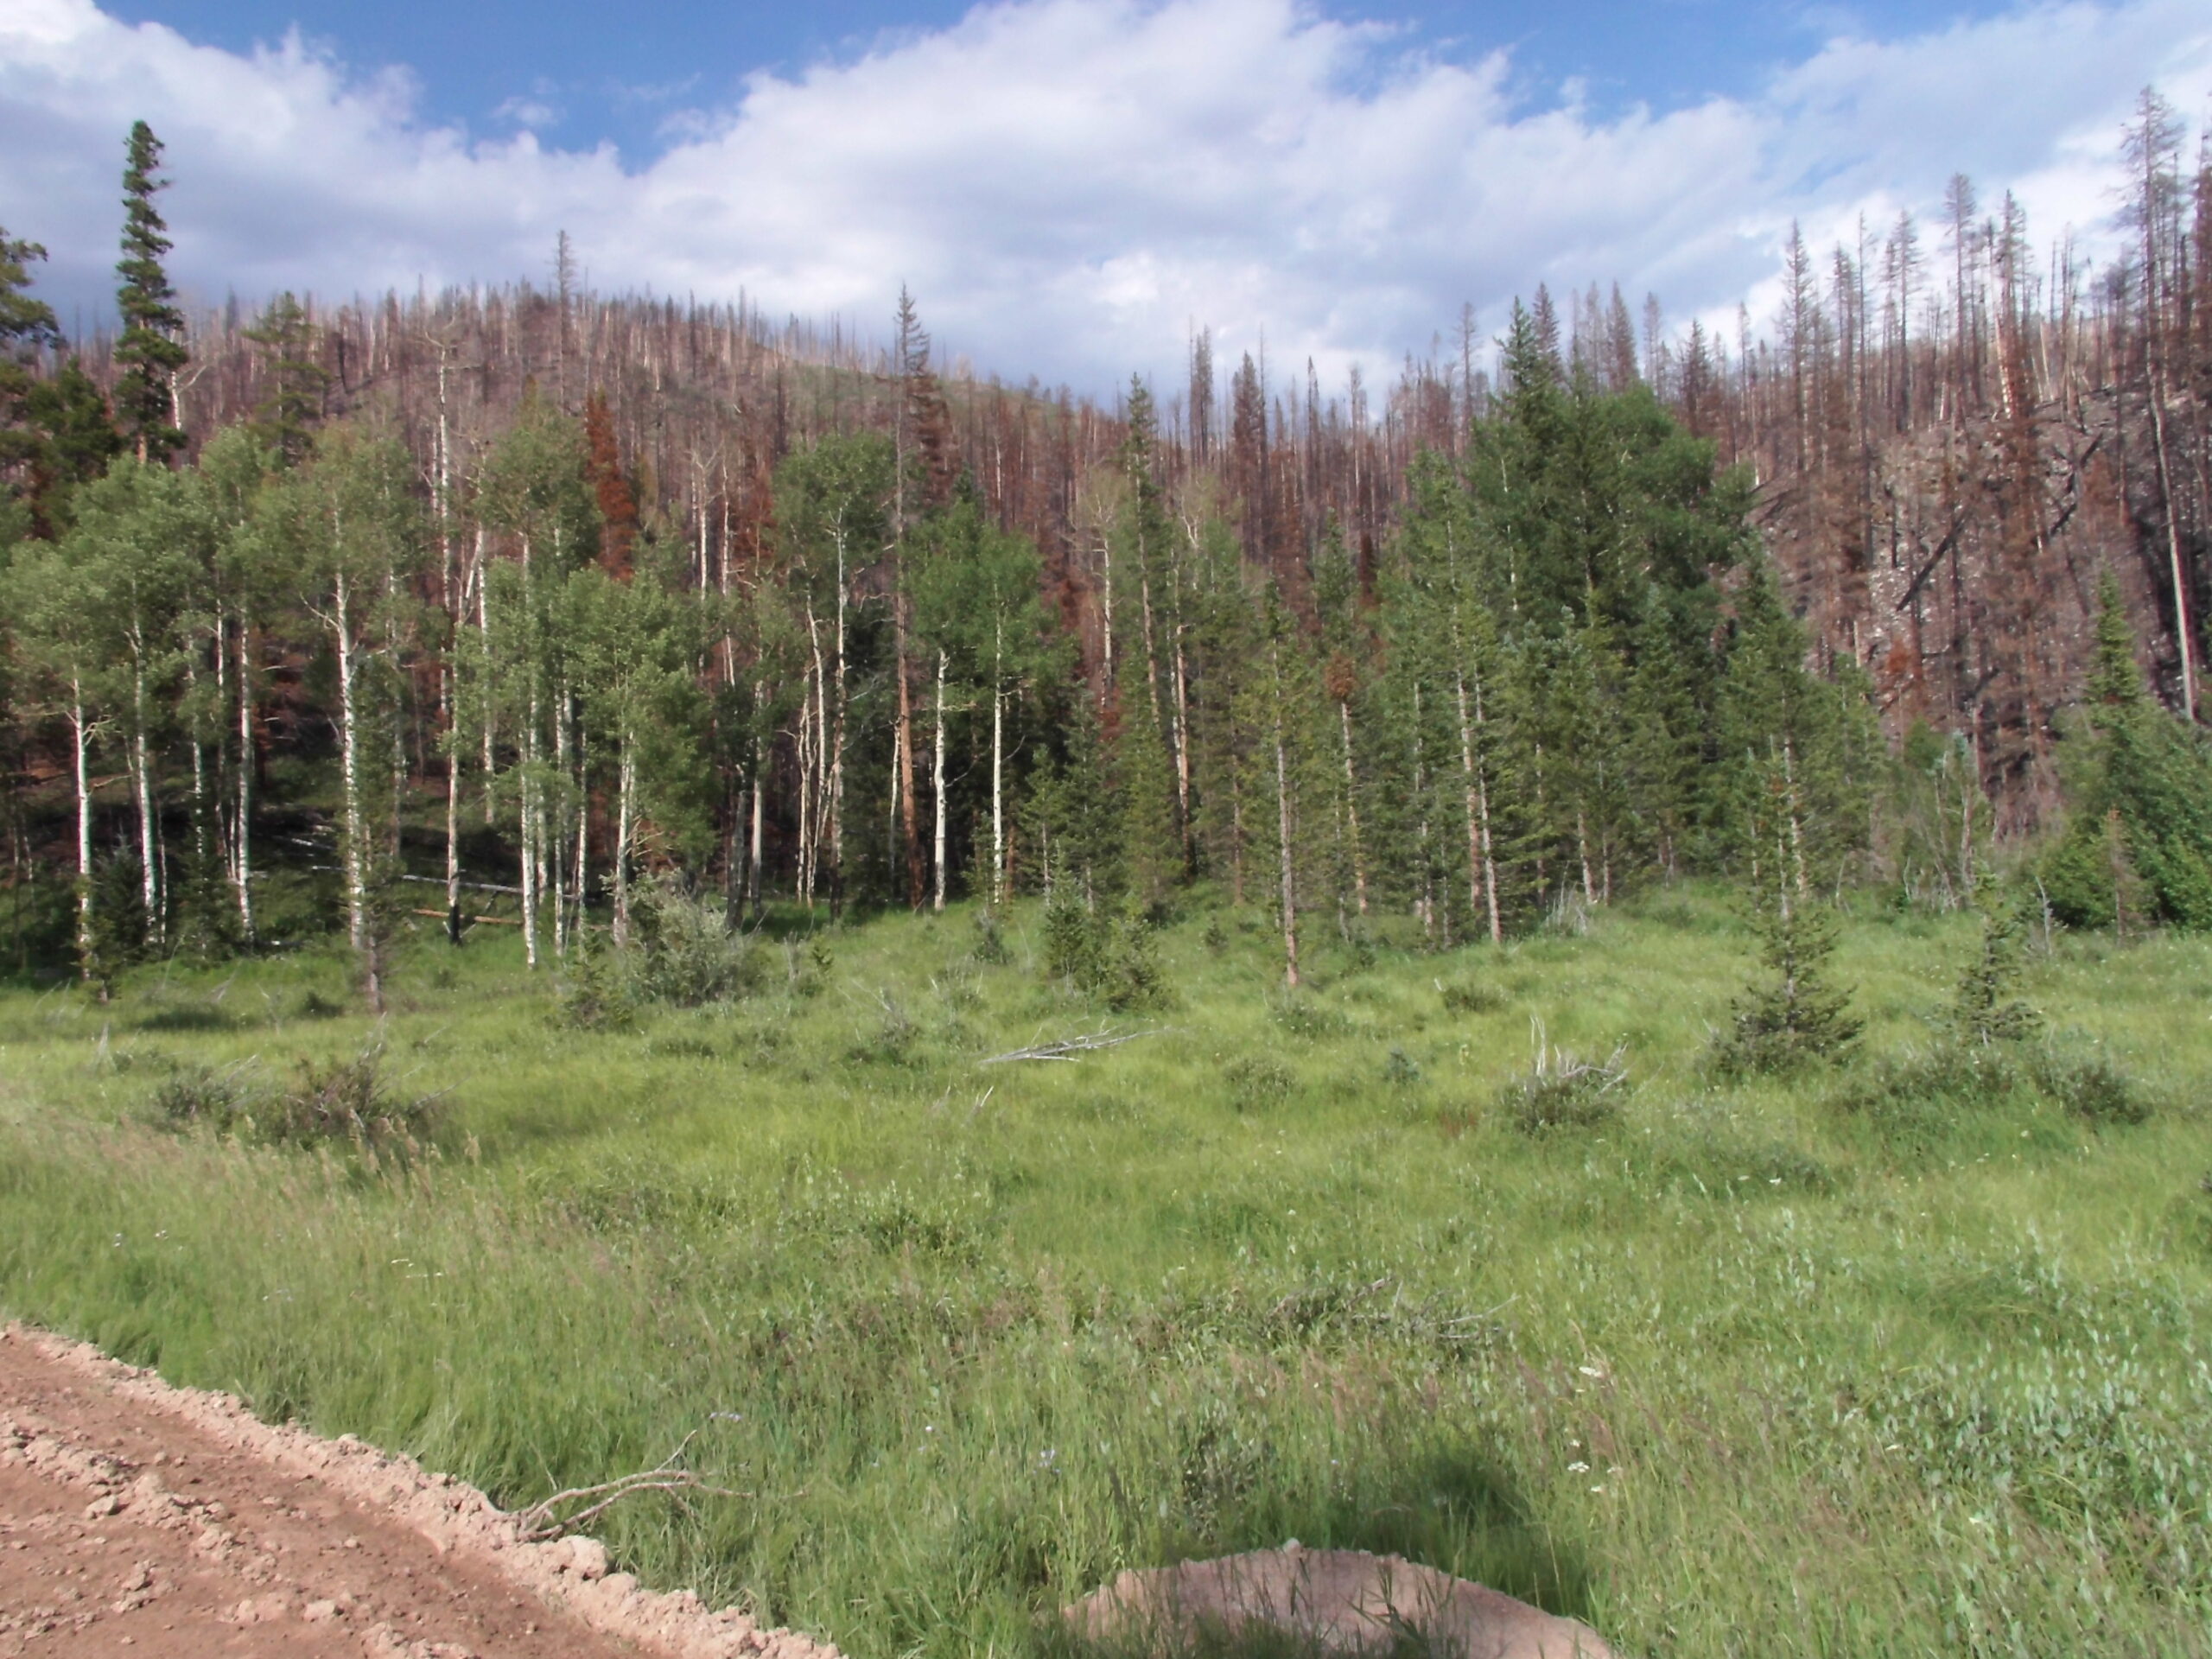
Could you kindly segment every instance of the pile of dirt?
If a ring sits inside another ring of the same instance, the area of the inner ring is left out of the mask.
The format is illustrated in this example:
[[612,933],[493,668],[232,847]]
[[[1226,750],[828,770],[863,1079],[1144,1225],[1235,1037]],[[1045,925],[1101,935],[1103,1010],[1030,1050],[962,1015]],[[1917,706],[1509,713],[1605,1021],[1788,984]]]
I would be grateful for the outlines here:
[[764,1630],[737,1609],[710,1610],[690,1592],[652,1593],[610,1567],[604,1546],[586,1537],[526,1542],[520,1524],[475,1489],[346,1437],[327,1441],[294,1427],[262,1424],[232,1396],[178,1389],[86,1347],[15,1325],[0,1332],[0,1654],[330,1659],[601,1659],[644,1654],[671,1659],[837,1659],[836,1649],[784,1630]]
[[1156,1569],[1129,1571],[1067,1610],[1066,1618],[1081,1636],[1112,1649],[1164,1652],[1190,1649],[1205,1632],[1234,1640],[1263,1626],[1329,1655],[1389,1655],[1413,1637],[1429,1653],[1464,1659],[1616,1659],[1612,1649],[1587,1625],[1549,1614],[1492,1589],[1402,1559],[1350,1550],[1306,1550],[1294,1543],[1284,1548]]

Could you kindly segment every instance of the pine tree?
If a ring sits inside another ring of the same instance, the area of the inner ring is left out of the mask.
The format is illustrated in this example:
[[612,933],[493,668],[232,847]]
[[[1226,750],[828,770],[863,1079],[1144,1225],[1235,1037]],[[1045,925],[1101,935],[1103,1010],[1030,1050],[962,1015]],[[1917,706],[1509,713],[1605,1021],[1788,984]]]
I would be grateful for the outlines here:
[[1723,1040],[1718,1058],[1724,1071],[1738,1074],[1783,1072],[1813,1062],[1835,1060],[1847,1052],[1863,1029],[1863,1020],[1849,1013],[1850,993],[1827,982],[1827,963],[1837,942],[1839,928],[1834,912],[1821,904],[1793,902],[1785,878],[1761,902],[1761,958],[1770,976],[1749,987],[1735,1005],[1731,1031]]
[[37,381],[35,372],[43,352],[61,345],[57,320],[50,306],[29,296],[29,264],[46,258],[46,250],[37,243],[10,238],[0,226],[0,485],[8,493],[0,497],[0,546],[22,531],[23,524],[10,524],[8,509],[12,500],[22,493],[19,475],[43,448],[31,421],[29,403]]
[[175,425],[175,379],[189,356],[181,339],[185,321],[162,261],[173,247],[153,198],[168,181],[157,176],[162,147],[143,120],[135,123],[127,143],[127,163],[123,180],[124,215],[118,302],[124,327],[113,356],[124,371],[116,387],[115,403],[126,435],[142,463],[162,461],[184,445],[187,436]]
[[245,337],[262,349],[262,396],[256,404],[250,429],[257,440],[275,453],[284,467],[296,466],[307,456],[314,429],[323,418],[331,376],[318,359],[318,331],[306,309],[289,290],[273,301],[253,327],[245,331]]
[[1983,901],[1981,933],[1978,952],[1961,978],[1944,1021],[1960,1040],[1981,1046],[2032,1037],[2042,1027],[2041,1014],[2012,995],[2019,979],[2028,925],[2021,904],[1991,895]]
[[2153,703],[2145,690],[2120,590],[2108,570],[2100,581],[2096,665],[2088,685],[2086,753],[2078,766],[2068,836],[2044,866],[2043,878],[2056,915],[2072,925],[2107,925],[2125,922],[2138,880],[2154,918],[2191,929],[2212,929],[2212,742]]

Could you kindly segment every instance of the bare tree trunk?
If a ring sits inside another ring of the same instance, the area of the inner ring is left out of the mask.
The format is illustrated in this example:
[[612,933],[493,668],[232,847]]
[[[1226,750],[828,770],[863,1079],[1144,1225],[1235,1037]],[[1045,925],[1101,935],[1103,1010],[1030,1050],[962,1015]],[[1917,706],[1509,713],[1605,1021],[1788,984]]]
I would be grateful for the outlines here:
[[1361,829],[1357,804],[1357,790],[1351,727],[1348,702],[1339,702],[1344,775],[1348,836],[1357,913],[1364,918],[1370,912]]
[[629,940],[630,908],[629,899],[629,871],[632,850],[635,767],[629,733],[624,732],[619,773],[616,837],[613,855],[613,941],[618,949],[626,947]]
[[[346,890],[348,934],[352,948],[366,957],[368,940],[365,831],[361,798],[356,649],[351,629],[349,584],[341,572],[335,580],[331,624],[337,658],[340,716],[341,808],[344,822],[343,874]],[[371,968],[372,1007],[378,996]]]
[[147,713],[143,645],[134,644],[133,671],[132,780],[140,830],[142,894],[149,932],[158,942],[165,933],[161,906],[162,849],[153,796],[149,747],[147,739]]
[[88,772],[89,724],[82,696],[80,678],[73,674],[71,681],[72,698],[69,715],[73,747],[74,782],[76,797],[77,916],[76,938],[81,971],[89,981],[92,947],[92,803]]
[[1461,671],[1455,677],[1458,721],[1462,754],[1466,820],[1467,855],[1469,859],[1470,916],[1479,913],[1483,909],[1486,868],[1483,848],[1485,816],[1481,798],[1481,781],[1477,769],[1472,725],[1465,671]]
[[232,881],[238,889],[238,937],[251,945],[253,942],[253,768],[256,750],[253,739],[253,681],[247,672],[246,620],[242,613],[238,618],[238,830],[231,842]]
[[1003,769],[1003,735],[1005,697],[1003,689],[1003,620],[995,625],[992,696],[992,904],[1004,903],[1005,850]]
[[844,760],[849,708],[847,663],[849,596],[845,542],[841,535],[837,542],[837,596],[835,651],[836,700],[834,728],[830,733],[829,777],[829,837],[832,914],[842,918],[844,899],[843,854]]
[[947,699],[946,695],[947,653],[940,649],[938,658],[931,774],[933,808],[934,911],[942,912],[945,907],[947,893],[947,846],[948,811],[944,779],[946,741]]
[[[565,839],[558,826],[553,826],[548,837],[551,879],[549,890],[553,948],[556,958],[565,958],[568,939],[568,908],[564,868]],[[555,731],[554,773],[566,784],[572,777],[571,701],[564,683],[556,686],[552,705]]]
[[895,670],[898,685],[898,708],[896,741],[898,766],[896,779],[899,819],[907,867],[910,908],[919,911],[924,897],[924,875],[915,792],[916,773],[909,653],[909,640],[905,595],[894,594],[893,606],[896,627]]
[[1286,958],[1286,985],[1294,988],[1300,985],[1296,903],[1287,750],[1279,703],[1274,721],[1274,743],[1278,797],[1278,827],[1281,917]]

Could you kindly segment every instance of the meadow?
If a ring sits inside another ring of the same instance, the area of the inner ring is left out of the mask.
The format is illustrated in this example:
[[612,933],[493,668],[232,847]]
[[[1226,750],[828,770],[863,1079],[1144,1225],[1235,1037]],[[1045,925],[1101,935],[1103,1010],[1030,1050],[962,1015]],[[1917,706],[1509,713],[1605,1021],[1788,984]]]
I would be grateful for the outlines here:
[[[1119,1014],[1047,978],[1034,906],[822,928],[782,915],[755,944],[760,982],[741,1000],[582,1030],[508,935],[410,945],[381,1024],[363,1016],[340,950],[133,969],[105,1006],[74,984],[0,990],[0,1308],[331,1434],[351,1432],[477,1482],[509,1506],[683,1455],[724,1497],[630,1499],[597,1524],[624,1567],[822,1634],[868,1659],[1049,1649],[1052,1611],[1124,1567],[1299,1541],[1402,1553],[1589,1620],[1627,1652],[1661,1656],[2212,1653],[2212,940],[2063,933],[2037,943],[2020,988],[2050,1027],[2034,1043],[1961,1048],[1930,1023],[1979,946],[1977,922],[1859,903],[1834,963],[1869,1027],[1849,1064],[1777,1079],[1721,1077],[1705,1053],[1754,967],[1756,938],[1726,893],[1661,890],[1570,930],[1447,953],[1317,941],[1310,987],[1287,997],[1266,919],[1198,904],[1157,939],[1169,1007]],[[224,1100],[323,1099],[372,1084],[390,1103],[422,1103],[416,1133],[368,1147],[219,1122]],[[1539,1041],[1627,1070],[1584,1122],[1532,1125],[1517,1091]],[[985,1063],[1007,1051],[1101,1031],[1134,1039],[1075,1058]]]

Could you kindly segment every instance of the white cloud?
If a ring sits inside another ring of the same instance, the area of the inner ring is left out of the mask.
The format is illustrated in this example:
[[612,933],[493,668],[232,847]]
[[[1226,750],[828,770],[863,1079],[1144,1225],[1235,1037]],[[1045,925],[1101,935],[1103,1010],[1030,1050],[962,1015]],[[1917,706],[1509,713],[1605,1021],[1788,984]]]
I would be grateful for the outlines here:
[[2116,134],[2137,88],[2155,81],[2197,123],[2212,95],[2212,26],[2195,0],[2082,0],[1891,41],[1840,37],[1750,97],[1599,119],[1571,98],[1551,108],[1518,101],[1503,54],[1465,62],[1427,53],[1392,29],[1330,21],[1286,0],[1007,0],[791,79],[754,75],[731,106],[676,117],[663,155],[626,169],[614,152],[548,149],[526,128],[552,112],[511,109],[525,130],[493,142],[428,121],[404,74],[360,78],[299,40],[247,57],[194,45],[162,25],[125,26],[85,0],[0,0],[0,223],[53,249],[48,290],[95,304],[109,288],[122,134],[141,115],[168,144],[175,273],[204,298],[300,287],[327,295],[544,273],[556,230],[568,228],[597,284],[730,298],[741,285],[771,309],[883,318],[904,281],[940,339],[989,367],[1104,390],[1131,369],[1173,372],[1191,321],[1212,323],[1232,350],[1266,341],[1276,362],[1386,367],[1450,324],[1467,300],[1493,329],[1515,292],[1618,278],[1633,296],[1655,289],[1676,315],[1726,308],[1767,281],[1790,219],[1821,236],[1935,203],[1954,169],[1974,174],[1986,200],[2018,188],[2041,237],[2106,218]]

